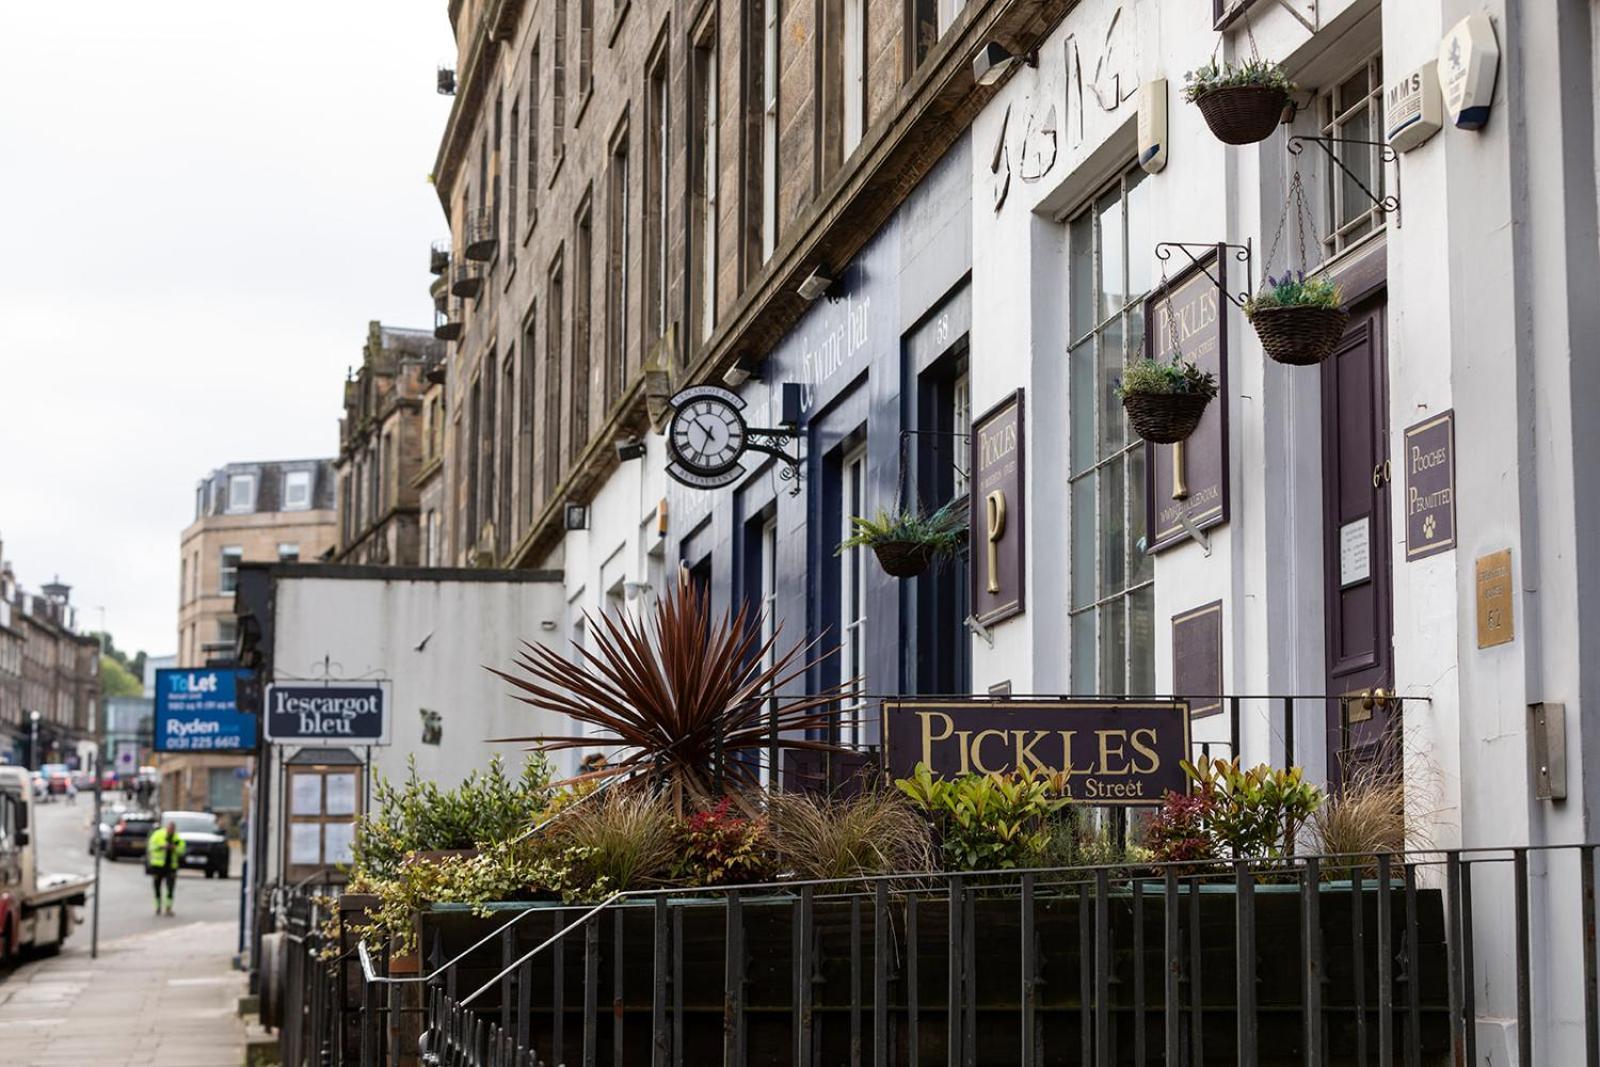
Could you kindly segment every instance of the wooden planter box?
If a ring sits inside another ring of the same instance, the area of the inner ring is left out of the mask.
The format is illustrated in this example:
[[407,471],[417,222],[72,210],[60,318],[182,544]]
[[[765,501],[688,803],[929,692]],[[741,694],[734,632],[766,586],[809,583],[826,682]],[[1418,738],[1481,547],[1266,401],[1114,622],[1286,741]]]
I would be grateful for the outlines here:
[[[886,944],[887,1041],[891,1063],[960,1063],[948,1050],[952,958],[970,968],[959,1024],[984,1067],[1022,1062],[1022,912],[1017,895],[969,900],[966,933],[951,950],[949,898],[943,891],[919,895],[913,908],[900,896],[889,897],[880,939],[872,897],[815,899],[811,939],[811,1040],[816,1063],[849,1063],[857,1041],[869,1061],[874,1047],[875,945]],[[676,898],[666,907],[666,944],[682,946],[664,969],[666,1026],[681,1037],[683,1062],[722,1062],[726,1040],[743,1041],[749,1064],[794,1064],[799,1014],[795,1005],[798,900],[790,895],[742,898],[742,951],[729,952],[729,911],[723,899]],[[637,901],[608,912],[536,957],[530,972],[528,1034],[546,1062],[580,1063],[587,1039],[601,1062],[610,1062],[619,1040],[623,1062],[646,1062],[652,1042],[656,928],[653,902]],[[1077,1062],[1096,1015],[1096,900],[1076,887],[1039,887],[1033,917],[1036,953],[1035,1032],[1043,1062]],[[1205,1065],[1238,1063],[1237,896],[1230,884],[1180,892],[1181,1024],[1185,1049],[1199,1037]],[[1139,1029],[1151,1062],[1161,1062],[1164,1047],[1165,917],[1161,882],[1143,884],[1141,902],[1125,884],[1108,896],[1110,950],[1105,1011],[1114,1064],[1133,1064]],[[1370,880],[1358,896],[1348,883],[1324,883],[1319,898],[1324,970],[1323,1013],[1328,1064],[1356,1063],[1358,1019],[1364,1020],[1368,1053],[1376,1063],[1379,1022],[1378,890]],[[1255,888],[1255,991],[1261,1065],[1303,1064],[1304,961],[1299,887],[1264,885]],[[1407,951],[1406,893],[1398,881],[1390,887],[1390,992],[1396,1056],[1415,1025],[1425,1063],[1441,1062],[1449,1046],[1444,906],[1438,889],[1416,890],[1416,959]],[[423,951],[431,969],[512,919],[510,960],[579,918],[585,909],[548,904],[506,904],[484,919],[461,907],[441,907],[422,916]],[[504,966],[499,937],[459,968],[453,987],[462,997],[489,981]],[[501,1012],[502,983],[472,1005],[486,1019],[516,1028],[515,1012]],[[726,980],[730,964],[743,967],[742,1010],[735,1012]],[[1358,907],[1365,936],[1358,945],[1352,935]]]

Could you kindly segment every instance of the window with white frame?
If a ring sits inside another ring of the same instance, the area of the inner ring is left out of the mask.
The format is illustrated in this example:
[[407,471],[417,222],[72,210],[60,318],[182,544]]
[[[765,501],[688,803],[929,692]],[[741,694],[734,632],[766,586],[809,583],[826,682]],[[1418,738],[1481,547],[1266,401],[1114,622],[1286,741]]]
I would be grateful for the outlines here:
[[955,460],[952,465],[954,473],[953,499],[964,497],[969,490],[969,473],[966,468],[968,461],[967,448],[970,438],[972,420],[970,378],[967,373],[961,373],[953,383],[951,407],[952,413],[951,426]]
[[235,592],[237,585],[237,571],[242,558],[242,549],[236,545],[221,548],[219,560],[219,574],[218,591],[222,594],[229,594]]
[[232,513],[247,513],[254,510],[256,482],[253,474],[232,474],[228,479],[227,512]]
[[237,624],[235,619],[231,617],[226,617],[217,619],[217,644],[231,647],[235,644],[237,635]]
[[[1386,224],[1386,215],[1373,200],[1384,198],[1385,173],[1377,144],[1335,143],[1330,146],[1338,160],[1350,173],[1328,162],[1322,229],[1324,259],[1331,259]],[[1319,97],[1320,135],[1342,141],[1379,141],[1382,128],[1383,84],[1381,55],[1370,56]]]
[[311,471],[287,471],[284,480],[284,492],[283,509],[289,511],[310,509],[311,503]]
[[762,52],[762,91],[761,258],[764,263],[771,257],[775,247],[777,224],[778,91],[780,38],[779,34],[780,0],[763,0],[764,22]]
[[[760,575],[759,598],[761,640],[765,650],[762,661],[762,670],[771,670],[778,660],[775,639],[778,623],[776,617],[778,578],[777,552],[778,548],[778,524],[775,516],[764,521],[760,533]],[[761,782],[769,785],[774,768],[764,753],[761,760]],[[777,698],[774,694],[769,697],[767,710],[770,716],[777,708]]]
[[866,108],[866,57],[865,53],[867,10],[866,0],[844,0],[842,25],[843,37],[842,71],[843,95],[842,157],[847,159],[860,142],[864,133]]
[[[840,742],[847,745],[857,745],[863,738],[861,719],[866,704],[860,697],[866,662],[866,595],[867,549],[858,545],[840,553],[839,600],[840,679],[851,686],[855,695],[841,703]],[[846,454],[841,462],[840,539],[846,539],[853,534],[851,518],[868,514],[866,500],[866,447],[864,442]]]
[[279,562],[284,563],[298,562],[300,557],[300,547],[298,543],[278,543],[277,548],[277,554]]
[[694,96],[694,155],[697,165],[691,207],[693,222],[692,238],[695,248],[693,285],[694,327],[696,339],[702,341],[710,337],[715,326],[716,312],[715,282],[717,265],[718,131],[719,102],[718,85],[718,52],[714,23],[708,23],[693,50]]
[[1126,362],[1140,358],[1143,350],[1142,294],[1150,288],[1153,242],[1149,230],[1148,196],[1143,173],[1136,168],[1115,181],[1069,223],[1069,333],[1073,339],[1069,356],[1069,472],[1071,580],[1070,642],[1073,692],[1144,695],[1154,690],[1153,567],[1141,544],[1145,528],[1145,445],[1128,428],[1115,392]]

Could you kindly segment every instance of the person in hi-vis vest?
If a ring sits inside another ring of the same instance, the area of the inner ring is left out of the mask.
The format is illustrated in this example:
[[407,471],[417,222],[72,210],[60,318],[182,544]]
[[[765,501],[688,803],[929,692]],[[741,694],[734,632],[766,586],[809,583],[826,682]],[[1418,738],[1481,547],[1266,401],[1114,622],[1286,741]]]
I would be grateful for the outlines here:
[[178,869],[187,846],[186,841],[177,833],[174,821],[168,820],[164,826],[152,832],[147,841],[146,869],[153,877],[156,912],[157,916],[163,913],[163,885],[165,888],[165,915],[173,915],[172,903]]

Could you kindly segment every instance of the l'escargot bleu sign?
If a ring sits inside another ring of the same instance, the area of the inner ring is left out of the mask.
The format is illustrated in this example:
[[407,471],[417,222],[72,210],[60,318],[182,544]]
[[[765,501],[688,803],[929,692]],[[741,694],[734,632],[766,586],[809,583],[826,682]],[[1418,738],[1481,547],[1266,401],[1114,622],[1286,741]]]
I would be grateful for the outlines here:
[[265,698],[265,736],[272,742],[296,744],[386,745],[390,743],[389,720],[385,689],[376,682],[356,683],[315,683],[290,685],[274,684],[267,687]]

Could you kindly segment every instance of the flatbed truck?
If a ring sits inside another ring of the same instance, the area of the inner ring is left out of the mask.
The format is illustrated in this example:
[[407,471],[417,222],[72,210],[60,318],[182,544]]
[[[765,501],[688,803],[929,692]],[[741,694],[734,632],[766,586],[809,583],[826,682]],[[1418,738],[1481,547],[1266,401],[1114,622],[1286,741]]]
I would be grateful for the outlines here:
[[77,922],[93,881],[76,875],[43,875],[38,868],[36,843],[33,836],[34,801],[28,769],[0,764],[0,967],[27,953],[48,955],[57,953]]

